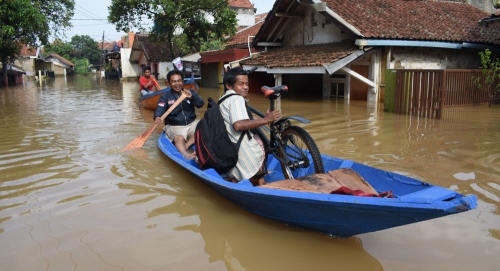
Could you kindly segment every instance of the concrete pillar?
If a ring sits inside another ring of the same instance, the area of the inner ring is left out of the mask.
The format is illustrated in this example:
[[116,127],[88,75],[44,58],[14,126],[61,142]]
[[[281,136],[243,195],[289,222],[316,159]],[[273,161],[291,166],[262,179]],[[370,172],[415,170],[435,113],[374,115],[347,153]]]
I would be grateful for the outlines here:
[[326,71],[323,75],[323,86],[322,95],[323,99],[329,99],[329,98],[331,94],[330,77],[330,75]]
[[379,52],[373,53],[370,57],[370,63],[368,75],[368,79],[372,80],[375,83],[375,87],[369,86],[368,91],[367,98],[367,102],[374,102],[374,103],[378,102],[378,95],[380,79],[380,69],[381,61],[380,50]]

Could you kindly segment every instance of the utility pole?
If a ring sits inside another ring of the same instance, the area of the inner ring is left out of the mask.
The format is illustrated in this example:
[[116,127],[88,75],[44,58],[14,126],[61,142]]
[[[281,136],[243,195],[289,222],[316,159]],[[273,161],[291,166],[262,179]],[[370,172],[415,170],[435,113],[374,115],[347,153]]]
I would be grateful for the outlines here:
[[100,81],[101,83],[102,77],[102,69],[104,53],[103,47],[104,41],[104,33],[105,33],[103,30],[103,34],[101,46],[101,50],[100,65],[99,75]]

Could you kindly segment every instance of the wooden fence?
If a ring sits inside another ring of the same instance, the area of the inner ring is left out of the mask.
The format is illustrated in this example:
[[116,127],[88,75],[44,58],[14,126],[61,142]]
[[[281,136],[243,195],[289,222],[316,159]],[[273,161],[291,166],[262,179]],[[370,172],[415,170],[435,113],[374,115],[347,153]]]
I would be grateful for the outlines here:
[[481,78],[482,85],[485,86],[481,70],[397,70],[396,77],[396,88],[395,113],[423,117],[441,119],[444,107],[463,106],[486,104],[489,102],[489,95],[487,90],[477,88],[472,78]]
[[[484,89],[485,85],[484,78],[481,70],[445,70],[444,73],[445,77],[444,82],[445,100],[444,107],[463,106],[467,106],[483,104],[487,104],[490,100],[488,91]],[[479,78],[483,89],[478,89],[475,84],[473,78]]]

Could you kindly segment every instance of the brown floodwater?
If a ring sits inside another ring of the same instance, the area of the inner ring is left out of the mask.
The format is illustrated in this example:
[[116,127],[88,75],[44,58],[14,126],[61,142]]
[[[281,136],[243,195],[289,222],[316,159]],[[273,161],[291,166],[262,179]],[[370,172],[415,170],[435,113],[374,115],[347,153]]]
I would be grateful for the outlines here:
[[[313,123],[303,126],[314,138],[321,152],[407,175],[466,194],[475,194],[478,198],[478,209],[460,214],[343,239],[294,228],[247,212],[211,190],[163,155],[157,147],[159,127],[140,150],[124,153],[120,150],[152,125],[152,112],[142,109],[138,103],[138,83],[100,80],[95,76],[47,79],[42,83],[31,81],[10,88],[0,88],[0,270],[282,270],[499,270],[500,260],[500,108],[483,106],[446,109],[442,120],[414,118],[383,112],[383,104],[368,105],[364,102],[309,98],[306,90],[294,91],[282,100],[283,115],[298,115],[309,118]],[[250,104],[264,112],[269,103],[261,94],[250,94]],[[219,90],[201,88],[200,93],[204,98],[217,96]]]

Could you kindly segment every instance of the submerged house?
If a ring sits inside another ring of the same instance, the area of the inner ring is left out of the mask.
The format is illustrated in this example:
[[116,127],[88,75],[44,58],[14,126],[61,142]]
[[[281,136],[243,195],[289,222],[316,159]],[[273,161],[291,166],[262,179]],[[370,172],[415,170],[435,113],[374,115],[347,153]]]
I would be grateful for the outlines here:
[[14,65],[19,67],[25,72],[25,76],[29,79],[34,79],[35,74],[37,70],[40,70],[40,67],[44,61],[43,58],[42,49],[39,47],[30,47],[23,45],[21,49],[19,57],[15,60]]
[[44,58],[45,62],[42,68],[42,70],[47,70],[53,72],[54,77],[55,76],[62,75],[73,75],[75,71],[75,64],[61,56],[55,53],[51,53],[51,54],[47,56]]
[[201,57],[201,75],[203,79],[203,86],[217,89],[222,81],[222,77],[224,70],[224,66],[227,64],[234,63],[234,65],[239,65],[238,61],[251,58],[252,54],[258,52],[258,48],[251,47],[252,39],[258,32],[262,26],[264,21],[263,20],[251,26],[238,31],[234,36],[229,37],[227,41],[227,47],[223,50],[217,50],[200,53]]
[[267,14],[268,13],[256,15],[256,10],[250,2],[249,0],[228,0],[229,8],[237,13],[237,17],[238,23],[236,35],[230,37],[226,40],[227,46],[225,50],[217,50],[200,53],[201,57],[201,75],[204,87],[217,88],[221,86],[222,78],[224,71],[224,65],[249,57],[260,49],[251,46],[254,37],[258,32]]
[[129,62],[138,69],[141,76],[142,74],[142,67],[147,66],[151,67],[151,74],[158,79],[166,79],[167,72],[174,69],[169,47],[166,43],[160,43],[149,41],[149,34],[136,34],[133,40],[130,53]]
[[274,84],[287,84],[291,90],[297,89],[310,95],[326,98],[335,98],[363,100],[370,102],[380,102],[384,100],[386,72],[392,69],[473,69],[479,67],[478,52],[485,49],[498,50],[500,43],[500,24],[485,26],[479,25],[478,21],[489,14],[461,1],[431,0],[379,0],[375,1],[361,0],[277,0],[257,34],[252,39],[252,47],[265,51],[237,62],[247,69],[257,66],[256,74],[265,74],[266,80],[274,80]]

